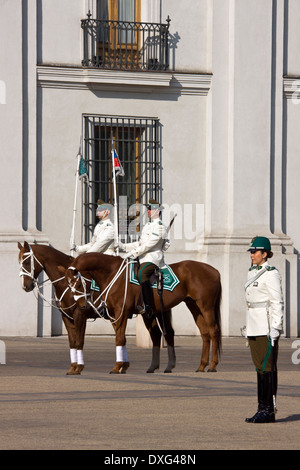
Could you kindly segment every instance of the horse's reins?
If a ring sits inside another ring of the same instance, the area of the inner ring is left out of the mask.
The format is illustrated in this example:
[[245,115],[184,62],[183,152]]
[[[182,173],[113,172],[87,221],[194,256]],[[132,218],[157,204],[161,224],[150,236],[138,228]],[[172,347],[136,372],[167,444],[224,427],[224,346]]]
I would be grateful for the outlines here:
[[[41,292],[40,287],[46,284],[46,282],[50,282],[52,284],[56,283],[64,279],[64,276],[53,281],[48,278],[39,284],[37,280],[34,276],[34,260],[44,269],[44,267],[40,261],[38,260],[30,246],[29,247],[30,251],[23,254],[20,263],[20,271],[19,276],[27,276],[31,278],[33,282],[39,296],[51,307],[57,308],[63,312],[68,318],[73,319],[72,317],[67,314],[64,310],[72,308],[76,302],[70,306],[65,308],[59,307],[54,303],[45,298],[44,294]],[[67,287],[59,298],[55,295],[54,301],[60,304],[63,298],[69,287]],[[27,260],[30,257],[30,272],[26,270],[24,266],[23,267],[23,262]]]
[[[125,304],[127,296],[128,280],[128,265],[133,263],[136,261],[131,261],[124,259],[121,264],[117,272],[96,300],[95,302],[101,301],[99,306],[97,307],[88,299],[92,294],[87,294],[86,285],[86,281],[91,281],[87,279],[78,271],[74,285],[70,287],[72,293],[76,292],[81,295],[73,295],[75,301],[83,297],[88,305],[89,304],[97,314],[101,317],[99,311],[105,308],[108,316],[112,323],[116,323],[120,319],[123,314]],[[107,300],[109,292],[112,287],[119,277],[120,277],[124,270],[126,270],[125,288],[124,297],[122,308],[119,317],[116,319],[110,316],[107,305]],[[76,283],[80,278],[83,288],[83,292],[76,289]],[[71,266],[67,269],[75,270],[77,268]],[[105,293],[105,298],[103,301],[102,297]]]

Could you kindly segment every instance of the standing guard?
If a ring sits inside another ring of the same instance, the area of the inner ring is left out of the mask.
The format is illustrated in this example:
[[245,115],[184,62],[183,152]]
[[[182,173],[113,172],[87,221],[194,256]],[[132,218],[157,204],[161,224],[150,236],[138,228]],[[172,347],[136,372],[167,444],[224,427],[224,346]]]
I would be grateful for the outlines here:
[[247,314],[246,333],[250,348],[252,359],[257,372],[257,383],[258,409],[255,415],[250,418],[246,418],[246,422],[251,423],[266,423],[275,422],[277,381],[277,366],[278,342],[283,326],[283,296],[280,272],[274,267],[269,265],[268,261],[273,255],[269,239],[265,237],[256,237],[252,242],[249,249],[252,262],[252,266],[249,270],[248,275],[248,280],[245,285],[247,308]]

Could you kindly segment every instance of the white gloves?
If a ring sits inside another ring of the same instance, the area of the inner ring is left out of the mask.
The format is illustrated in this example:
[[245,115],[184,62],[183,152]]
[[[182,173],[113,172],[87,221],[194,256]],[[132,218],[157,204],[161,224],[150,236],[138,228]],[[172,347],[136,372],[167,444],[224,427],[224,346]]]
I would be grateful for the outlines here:
[[167,251],[171,244],[169,239],[166,239],[163,246],[163,251]]
[[120,239],[118,242],[118,248],[124,251],[125,251],[126,247],[126,246]]
[[270,335],[271,341],[271,345],[274,346],[276,340],[279,338],[280,334],[279,330],[275,329],[276,328],[271,327]]
[[131,257],[133,257],[133,252],[129,252],[124,255],[126,256],[123,256],[123,259],[127,259]]

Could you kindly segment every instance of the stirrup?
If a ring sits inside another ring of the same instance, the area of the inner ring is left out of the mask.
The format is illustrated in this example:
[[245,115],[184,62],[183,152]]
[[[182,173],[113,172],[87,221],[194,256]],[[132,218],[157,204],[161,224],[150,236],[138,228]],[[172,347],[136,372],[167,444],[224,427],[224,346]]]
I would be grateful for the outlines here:
[[142,306],[138,305],[137,307],[138,313],[142,315],[147,319],[151,319],[153,315],[153,312],[151,307],[147,306]]
[[138,312],[138,314],[143,314],[144,312],[144,307],[142,305],[138,305],[137,304],[136,309]]

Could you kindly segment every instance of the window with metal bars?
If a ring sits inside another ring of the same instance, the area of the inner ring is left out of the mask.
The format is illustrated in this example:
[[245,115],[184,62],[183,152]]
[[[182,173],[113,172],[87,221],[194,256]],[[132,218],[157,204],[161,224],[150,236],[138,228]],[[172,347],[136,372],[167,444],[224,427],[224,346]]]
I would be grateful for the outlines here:
[[[160,138],[161,131],[159,119],[153,118],[94,115],[83,115],[84,156],[89,176],[89,184],[85,183],[83,187],[83,215],[84,241],[87,242],[91,239],[92,233],[97,222],[95,213],[98,199],[114,205],[114,191],[113,184],[111,151],[113,147],[117,152],[125,174],[116,178],[117,201],[120,212],[120,197],[123,201],[121,218],[124,226],[124,199],[127,206],[126,211],[131,207],[137,207],[148,204],[150,197],[161,202],[162,187],[161,182],[161,151]],[[129,220],[127,211],[127,224]]]

